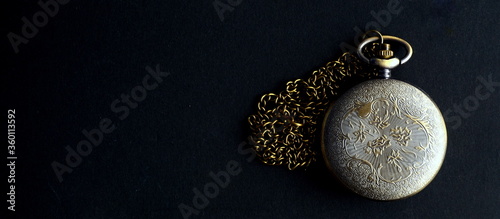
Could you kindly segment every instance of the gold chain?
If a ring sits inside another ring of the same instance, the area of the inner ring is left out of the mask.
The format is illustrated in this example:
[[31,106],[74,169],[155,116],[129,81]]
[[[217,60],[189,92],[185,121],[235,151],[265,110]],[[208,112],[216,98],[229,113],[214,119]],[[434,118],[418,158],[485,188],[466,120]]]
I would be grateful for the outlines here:
[[[316,160],[316,145],[318,134],[321,130],[322,119],[331,102],[336,98],[338,94],[356,82],[374,77],[376,73],[375,69],[361,61],[355,56],[349,53],[344,53],[338,60],[330,62],[323,67],[313,72],[309,78],[286,82],[286,89],[276,94],[272,93],[264,94],[258,103],[258,110],[256,114],[250,115],[248,119],[252,134],[253,148],[258,156],[265,164],[274,165],[285,165],[291,170],[300,167],[306,167]],[[373,42],[372,46],[366,47],[365,52],[371,57],[374,53],[377,44]]]

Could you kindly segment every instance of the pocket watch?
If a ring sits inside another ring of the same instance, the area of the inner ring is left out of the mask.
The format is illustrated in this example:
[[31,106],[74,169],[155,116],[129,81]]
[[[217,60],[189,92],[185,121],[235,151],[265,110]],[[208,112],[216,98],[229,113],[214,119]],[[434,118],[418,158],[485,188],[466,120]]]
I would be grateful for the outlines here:
[[[422,90],[405,82],[391,78],[391,71],[398,66],[407,63],[414,52],[410,44],[401,38],[381,34],[377,31],[369,31],[377,34],[377,36],[364,39],[357,48],[357,56],[347,53],[343,54],[340,58],[313,72],[311,77],[288,82],[285,90],[278,93],[271,93],[263,95],[258,104],[258,113],[249,117],[249,122],[252,130],[251,143],[257,155],[264,163],[272,165],[285,165],[291,170],[301,167],[306,167],[316,160],[317,155],[321,153],[328,168],[344,185],[359,195],[376,200],[395,200],[412,196],[426,187],[438,173],[445,156],[447,140],[446,126],[439,108]],[[367,80],[349,89],[339,97],[343,81],[360,78]],[[394,56],[390,43],[402,44],[406,50],[406,55],[401,59]],[[314,145],[321,145],[320,149]]]
[[[361,60],[375,66],[379,69],[380,79],[372,79],[357,85],[346,92],[329,108],[324,120],[322,136],[322,152],[328,167],[343,184],[358,194],[368,198],[379,200],[394,200],[409,197],[419,192],[431,182],[438,172],[445,157],[447,138],[445,123],[440,110],[427,94],[421,90],[405,82],[391,78],[391,70],[399,65],[406,63],[412,55],[413,51],[409,43],[397,37],[380,35],[366,39],[358,47],[358,55]],[[379,40],[381,47],[376,57],[369,59],[363,54],[362,49],[367,44]],[[401,59],[394,57],[387,40],[403,44],[406,48],[407,52],[406,56]]]

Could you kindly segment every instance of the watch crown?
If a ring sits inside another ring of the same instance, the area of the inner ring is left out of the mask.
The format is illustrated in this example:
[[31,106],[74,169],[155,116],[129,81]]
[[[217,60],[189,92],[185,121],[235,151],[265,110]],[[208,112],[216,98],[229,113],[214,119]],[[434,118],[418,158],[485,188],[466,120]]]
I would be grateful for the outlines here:
[[394,54],[392,50],[390,50],[390,44],[385,43],[381,45],[381,49],[377,51],[377,56],[381,58],[387,59],[393,57]]

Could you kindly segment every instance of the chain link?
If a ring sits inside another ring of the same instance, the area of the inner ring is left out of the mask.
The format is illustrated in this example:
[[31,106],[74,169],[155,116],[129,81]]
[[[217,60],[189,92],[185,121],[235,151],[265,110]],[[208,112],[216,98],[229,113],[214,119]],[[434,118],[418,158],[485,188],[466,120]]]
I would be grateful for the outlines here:
[[[285,90],[278,93],[269,93],[262,96],[257,106],[257,113],[248,117],[251,130],[251,138],[253,142],[253,148],[262,162],[271,165],[285,165],[291,170],[301,167],[306,167],[316,160],[318,136],[322,128],[322,121],[326,111],[334,99],[344,90],[355,82],[359,82],[376,76],[377,72],[372,66],[366,64],[350,53],[344,53],[338,60],[330,62],[316,71],[307,79],[299,79],[287,82]],[[365,53],[372,57],[378,43],[374,43],[369,47],[365,47]]]

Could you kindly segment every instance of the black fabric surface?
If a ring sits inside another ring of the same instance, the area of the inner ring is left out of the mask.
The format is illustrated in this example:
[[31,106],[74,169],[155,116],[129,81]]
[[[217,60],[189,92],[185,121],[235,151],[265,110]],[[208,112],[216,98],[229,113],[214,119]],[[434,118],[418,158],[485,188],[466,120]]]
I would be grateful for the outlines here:
[[[2,204],[8,218],[183,218],[181,209],[190,209],[190,218],[484,218],[500,218],[500,132],[500,89],[498,29],[499,1],[455,1],[451,0],[413,1],[274,1],[221,0],[199,2],[181,1],[60,1],[44,22],[42,7],[35,1],[3,2],[4,18],[2,48],[5,69],[2,74],[2,121],[5,134],[8,109],[15,109],[16,127],[15,212],[8,210],[9,202]],[[341,186],[320,162],[304,170],[290,171],[285,168],[266,166],[254,159],[247,148],[248,126],[246,118],[256,111],[257,100],[263,93],[281,91],[288,80],[307,77],[309,73],[339,56],[347,44],[354,45],[356,34],[376,27],[385,34],[401,37],[411,43],[415,52],[411,60],[396,70],[393,76],[423,89],[438,105],[446,118],[449,139],[446,157],[440,172],[429,186],[411,198],[390,202],[377,202],[360,197]],[[60,182],[52,166],[56,162],[67,166],[66,158],[91,131],[104,126],[101,142],[79,160],[70,160],[74,165],[71,173],[64,173]],[[147,95],[127,104],[121,96],[145,90]],[[34,14],[40,27],[36,33],[22,30],[26,20],[32,23]],[[26,39],[15,47],[9,40],[9,32]],[[217,185],[211,174],[224,175],[226,171],[230,179]],[[4,167],[4,194],[9,192],[7,181],[9,167]],[[212,197],[199,198],[198,191],[203,192],[205,186]],[[7,148],[7,135],[3,134],[3,147]],[[213,5],[223,10],[220,17]],[[488,88],[483,81],[493,81]]]

